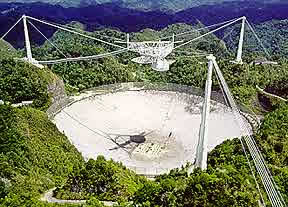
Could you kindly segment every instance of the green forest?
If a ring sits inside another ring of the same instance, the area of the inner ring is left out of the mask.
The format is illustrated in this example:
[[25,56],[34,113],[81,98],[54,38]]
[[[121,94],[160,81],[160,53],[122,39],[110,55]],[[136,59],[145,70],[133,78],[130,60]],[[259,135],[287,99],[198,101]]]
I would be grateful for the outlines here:
[[[235,58],[229,44],[211,35],[212,41],[202,41],[186,47],[185,54],[175,52],[171,58],[175,60],[169,71],[161,73],[152,70],[150,65],[139,65],[130,61],[136,54],[126,53],[113,57],[90,61],[82,61],[74,63],[64,63],[53,65],[41,69],[14,58],[26,55],[24,50],[16,50],[4,41],[0,41],[0,99],[6,103],[0,106],[0,206],[93,206],[105,206],[99,201],[108,201],[119,202],[114,206],[173,207],[206,206],[257,206],[260,199],[259,193],[238,138],[223,143],[208,153],[208,169],[203,171],[196,169],[188,176],[186,166],[157,177],[153,181],[134,173],[121,164],[100,156],[95,160],[91,159],[85,161],[79,152],[48,118],[46,111],[54,99],[47,89],[53,81],[63,79],[67,94],[79,94],[83,90],[107,84],[123,82],[149,82],[174,83],[204,88],[208,61],[204,58],[190,57],[189,53],[202,52],[207,51],[216,55],[221,69],[230,88],[238,104],[263,118],[260,128],[255,133],[254,137],[287,204],[288,202],[288,103],[266,96],[258,90],[256,86],[288,100],[288,61],[283,53],[273,58],[279,65],[260,65],[250,64],[255,58],[264,57],[257,51],[246,53],[243,65],[232,64],[230,60]],[[74,57],[98,54],[113,50],[112,47],[57,31],[51,39],[68,57]],[[150,40],[170,33],[187,29],[188,25],[176,24],[161,31],[145,30],[131,35],[131,40]],[[36,59],[41,60],[64,58],[61,54],[47,42],[42,45],[33,47],[33,54]],[[47,203],[40,200],[43,193],[55,187],[53,194],[57,199],[87,200],[86,204],[59,204]],[[124,34],[116,30],[104,29],[89,34],[96,36],[107,35],[117,38],[125,38]],[[28,107],[13,108],[11,104],[32,100],[33,104]],[[214,79],[213,91],[222,92],[216,79]],[[260,186],[265,202],[270,206],[264,188]],[[260,178],[256,177],[260,184]]]
[[[221,3],[225,1],[223,0],[217,0],[219,1],[211,0],[187,0],[183,1],[179,0],[165,0],[155,1],[151,0],[147,1],[127,0],[123,0],[116,3],[125,8],[129,8],[146,11],[150,11],[156,8],[162,11],[170,12],[174,12],[181,11],[181,10],[193,7],[203,5],[212,5],[220,2]],[[27,3],[40,2],[47,3],[55,5],[60,5],[67,8],[72,7],[84,7],[90,5],[108,4],[112,2],[114,3],[114,1],[112,0],[92,0],[84,1],[84,2],[80,0],[64,0],[60,1],[54,0],[19,0],[16,2]],[[232,0],[227,0],[230,1]]]

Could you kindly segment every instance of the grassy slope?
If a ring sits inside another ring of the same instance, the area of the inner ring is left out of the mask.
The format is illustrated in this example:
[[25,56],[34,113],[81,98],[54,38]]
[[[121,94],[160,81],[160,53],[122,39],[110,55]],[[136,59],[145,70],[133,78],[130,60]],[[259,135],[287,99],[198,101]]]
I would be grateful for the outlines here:
[[3,40],[0,40],[0,52],[1,56],[0,58],[12,56],[17,56],[17,50],[12,47],[9,43]]
[[[0,152],[3,152],[0,156],[0,177],[4,177],[9,179],[13,186],[7,190],[8,196],[4,201],[3,205],[21,206],[25,202],[37,203],[36,199],[39,193],[58,183],[62,183],[67,175],[72,171],[72,166],[81,162],[81,157],[74,147],[69,144],[66,137],[59,133],[53,124],[49,121],[44,113],[33,109],[18,109],[14,110],[0,107],[0,140]],[[267,77],[269,73],[276,75],[275,70],[279,70],[279,68],[261,67],[253,67],[244,65],[224,68],[223,72],[225,73],[229,82],[236,86],[243,85],[244,88],[249,85],[260,84],[264,81],[266,86],[268,80],[261,79]],[[182,68],[180,63],[176,63],[163,81],[174,79],[173,71],[176,73],[180,72],[179,78],[187,77],[178,69],[187,67],[187,71],[191,71],[189,64],[182,61],[183,66]],[[151,67],[147,67],[146,76],[153,81],[163,80],[151,75]],[[187,78],[187,80],[179,79],[179,83],[187,82],[190,83],[194,78]],[[104,68],[99,76],[103,77],[108,71]],[[118,62],[111,62],[111,68],[115,67]],[[268,157],[274,160],[276,156],[274,154]],[[83,70],[87,70],[87,65],[82,65]],[[287,129],[283,133],[285,136],[279,140],[285,139]],[[286,120],[280,117],[280,123]],[[285,182],[285,177],[278,177],[281,179]],[[272,149],[267,149],[268,153],[274,150]],[[279,126],[278,122],[272,126]],[[281,159],[281,164],[286,161]],[[80,68],[76,64],[74,68]],[[195,70],[193,72],[193,77],[195,77]],[[286,69],[281,66],[281,70]],[[74,73],[80,75],[78,71]],[[155,72],[155,76],[160,75]],[[238,76],[242,78],[239,81]],[[264,146],[273,146],[269,144]],[[1,181],[0,183],[0,192],[1,190]],[[270,79],[274,79],[269,75]]]
[[261,150],[264,154],[264,158],[272,170],[272,174],[276,176],[275,180],[279,186],[283,196],[287,204],[288,200],[288,132],[287,134],[288,128],[288,104],[282,104],[279,108],[272,112],[266,115],[258,134],[257,133],[256,139]]
[[0,134],[0,151],[2,152],[0,158],[0,177],[8,179],[11,185],[5,185],[6,192],[2,192],[2,196],[7,195],[2,201],[2,206],[15,206],[32,205],[35,201],[41,192],[43,192],[54,186],[64,181],[68,173],[72,171],[73,167],[80,165],[83,161],[81,156],[74,146],[70,144],[67,138],[57,130],[56,126],[48,119],[45,113],[31,108],[15,109],[8,106],[0,106],[0,113],[1,114],[0,125],[1,129]]
[[136,175],[133,171],[129,170],[120,163],[116,163],[111,160],[105,160],[105,157],[100,156],[95,160],[90,159],[81,169],[77,169],[72,172],[69,176],[67,182],[63,187],[59,188],[54,192],[57,198],[64,199],[88,199],[92,196],[96,196],[100,200],[126,200],[126,201],[132,197],[136,191],[140,189],[143,185],[143,184],[147,182],[146,178]]

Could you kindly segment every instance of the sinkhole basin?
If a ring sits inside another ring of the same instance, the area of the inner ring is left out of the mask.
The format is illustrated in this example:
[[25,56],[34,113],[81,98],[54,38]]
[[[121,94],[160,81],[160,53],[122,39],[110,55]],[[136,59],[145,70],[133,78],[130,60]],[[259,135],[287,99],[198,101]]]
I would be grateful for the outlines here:
[[[204,101],[203,92],[199,89],[171,84],[163,86],[130,83],[128,84],[118,84],[94,89],[74,98],[74,101],[64,107],[54,116],[53,120],[59,130],[65,134],[73,145],[81,152],[85,159],[94,158],[102,154],[106,159],[110,159],[121,162],[129,168],[139,174],[148,175],[156,175],[169,172],[169,170],[194,162],[198,140],[200,127],[202,106]],[[241,131],[230,109],[222,103],[223,101],[218,94],[212,94],[211,108],[210,112],[208,130],[208,152],[225,140],[241,136]]]

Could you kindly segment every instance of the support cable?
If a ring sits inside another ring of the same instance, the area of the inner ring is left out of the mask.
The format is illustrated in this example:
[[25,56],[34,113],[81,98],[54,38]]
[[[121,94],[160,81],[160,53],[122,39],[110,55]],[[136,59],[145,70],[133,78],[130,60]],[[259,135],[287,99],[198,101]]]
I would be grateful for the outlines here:
[[288,102],[288,99],[285,99],[277,95],[270,93],[269,93],[262,89],[257,85],[256,84],[256,89],[263,94],[270,97],[275,98],[282,101],[287,102]]
[[245,146],[242,140],[242,138],[239,138],[241,143],[242,148],[244,152],[246,159],[248,163],[248,165],[252,174],[252,176],[255,182],[257,190],[258,190],[260,196],[261,202],[264,206],[264,207],[266,206],[265,203],[265,199],[264,201],[263,195],[261,191],[260,187],[255,174],[253,169],[252,166],[251,162],[250,162],[248,154],[245,148]]
[[[84,127],[93,133],[102,137],[108,140],[109,140],[115,144],[127,153],[129,154],[129,152],[125,149],[121,147],[122,146],[117,143],[118,142],[113,141],[113,140],[110,135],[98,129],[97,130],[97,131],[94,130],[89,127],[85,124],[84,124],[73,116],[69,114],[69,113],[64,110],[62,110],[64,114],[65,114],[73,120],[80,125]],[[102,133],[99,133],[100,131]],[[99,132],[97,132],[98,130]]]
[[73,58],[69,58],[53,60],[45,61],[38,61],[39,64],[55,64],[67,62],[73,62],[87,60],[93,60],[107,57],[112,56],[123,53],[127,51],[126,47],[125,49],[123,49],[107,53],[97,55],[81,57]]
[[181,33],[169,36],[163,37],[157,40],[159,40],[171,38],[174,36],[175,37],[182,36],[186,35],[184,36],[188,36],[191,33],[195,33],[195,32],[207,29],[218,26],[229,23],[235,20],[236,20],[236,18],[234,19],[223,22],[207,26],[197,29],[195,29]]
[[[52,24],[54,24],[61,27],[76,31],[84,33],[90,33],[87,31],[83,31],[85,30],[80,29],[70,26],[66,25],[62,25],[58,23],[53,22],[53,23],[49,21],[45,20],[45,22]],[[96,33],[94,33],[95,35],[105,38],[107,38],[119,41],[123,41],[122,39],[114,37],[109,36]]]
[[265,167],[267,171],[270,178],[272,178],[271,181],[272,179],[272,183],[273,183],[277,190],[276,191],[277,195],[281,197],[280,198],[282,202],[282,203],[286,204],[285,203],[284,199],[282,195],[279,191],[278,188],[279,190],[279,188],[276,183],[275,180],[274,180],[270,170],[269,169],[266,162],[265,161],[263,156],[259,149],[255,140],[256,139],[251,139],[256,147],[257,150],[260,156],[260,157],[263,161]]
[[246,20],[247,24],[251,30],[257,40],[262,48],[263,48],[264,51],[267,56],[267,57],[271,58],[271,56],[268,52],[266,48],[263,44],[262,42],[255,31],[252,26],[248,21],[249,20]]
[[9,30],[0,38],[2,41],[14,27],[23,19],[23,15]]
[[[256,185],[256,187],[258,191],[260,196],[261,202],[264,206],[265,207],[266,205],[265,206],[265,201],[258,182],[252,166],[251,162],[250,162],[248,154],[245,148],[245,146],[243,142],[241,136],[239,139],[241,143],[242,148],[249,166],[251,173]],[[219,76],[218,78],[218,73],[216,71],[216,77],[221,89],[226,105],[231,107],[229,103],[228,102],[226,94],[224,93],[224,89],[222,84],[221,84]],[[237,121],[236,117],[235,120]]]
[[[261,153],[255,141],[252,137],[248,136],[244,138],[246,138],[246,142],[248,146],[254,148],[251,150],[255,150],[252,152],[256,153],[256,158],[259,162],[257,163],[262,166],[262,172],[264,168],[264,175],[263,179],[268,179],[268,188],[270,184],[271,187],[272,185],[272,198],[273,200],[273,196],[276,197],[276,201],[274,199],[274,204],[276,206],[278,206],[279,200],[279,199],[278,195],[284,204],[285,203],[284,200],[279,192],[279,191],[274,188],[275,186],[277,189],[277,186],[269,170]],[[242,127],[246,129],[246,132],[248,127],[246,122],[244,122],[241,120],[240,119],[243,117],[237,117],[241,122]],[[270,197],[269,193],[268,196]],[[240,115],[238,114],[237,114],[238,116]],[[264,185],[266,184],[264,183],[263,183]],[[272,179],[272,184],[271,182]],[[276,205],[275,202],[277,203]],[[275,192],[276,190],[276,194]],[[249,145],[250,143],[250,146]],[[256,166],[256,163],[255,164]],[[271,202],[273,203],[272,201]]]
[[223,84],[226,91],[234,113],[238,121],[238,124],[240,124],[240,128],[245,129],[245,134],[246,142],[247,144],[254,161],[255,165],[266,190],[267,193],[273,206],[278,206],[277,204],[277,200],[275,197],[275,189],[272,183],[271,182],[270,178],[267,174],[265,167],[262,162],[263,162],[257,152],[256,147],[251,140],[253,138],[246,134],[249,130],[245,124],[244,123],[241,116],[240,116],[235,102],[232,96],[231,95],[225,80],[224,80]]
[[110,136],[111,135],[99,129],[94,130],[94,129],[91,128],[85,124],[75,117],[64,110],[61,111],[73,120],[80,125],[84,127],[93,133],[106,139],[112,142],[118,146],[118,147],[124,151],[129,154],[129,151],[122,147],[121,144],[118,143]]
[[[229,103],[228,102],[226,94],[225,95],[224,89],[221,83],[217,73],[216,72],[216,77],[220,87],[221,91],[223,95],[226,106],[230,106],[231,107]],[[220,41],[222,41],[230,35],[231,35],[235,28],[232,28],[230,32],[223,37]]]
[[250,136],[246,136],[246,142],[248,146],[250,152],[253,158],[254,162],[263,184],[269,198],[271,202],[272,206],[284,206],[282,205],[278,205],[279,203],[275,187],[271,181],[272,177],[271,178],[267,172],[267,170],[263,164],[263,161],[260,156],[256,149],[256,147],[253,143],[252,139]]
[[186,58],[184,57],[188,58],[189,57],[190,58],[203,57],[207,56],[207,54],[202,54],[204,55],[194,55],[190,56],[188,55],[186,56],[176,57],[176,59],[179,58],[184,58],[182,57]]
[[[64,28],[60,26],[55,25],[51,23],[48,23],[44,21],[28,16],[27,17],[27,18],[56,28],[66,31],[71,33],[80,35],[93,40],[99,41],[103,43],[108,44],[112,46],[119,47],[123,49],[121,50],[115,51],[98,55],[89,56],[85,57],[71,58],[60,59],[56,60],[44,61],[39,61],[40,64],[55,64],[59,63],[68,62],[78,61],[96,59],[103,58],[109,56],[111,56],[122,53],[127,51],[128,50],[124,47],[107,42],[84,34]],[[41,34],[40,30],[37,29],[37,32],[38,30]],[[64,55],[62,52],[60,53]],[[46,38],[45,35],[44,37]],[[50,40],[49,42],[51,43]],[[56,47],[55,44],[54,46]],[[59,48],[58,50],[60,51]]]
[[37,31],[43,36],[46,40],[47,41],[61,54],[66,58],[68,57],[54,44],[38,29],[35,25],[28,20],[28,23]]
[[[272,176],[269,176],[269,170],[265,167],[263,158],[261,158],[261,151],[260,153],[257,149],[257,145],[253,142],[253,138],[249,135],[247,135],[246,137],[245,135],[245,140],[253,159],[256,167],[261,179],[268,196],[273,206],[279,206],[278,203],[277,193],[275,187],[271,181],[273,178]],[[242,128],[246,128],[246,124],[242,121],[242,117],[238,117],[238,120],[242,122],[240,124]],[[239,114],[236,115],[239,116]]]
[[239,125],[242,130],[244,130],[244,138],[249,150],[252,157],[257,170],[259,174],[270,201],[273,207],[282,207],[286,206],[284,201],[280,193],[277,189],[277,186],[274,181],[262,155],[257,146],[255,141],[251,135],[251,131],[247,125],[247,123],[243,121],[243,119],[238,108],[234,99],[233,98],[226,82],[221,71],[220,70],[218,65],[216,61],[214,61],[215,69],[218,74],[218,75],[220,79],[222,85],[223,83],[224,90],[231,105],[231,107]]
[[[250,136],[246,135],[245,138],[247,144],[253,159],[256,167],[261,179],[265,189],[272,204],[275,206],[275,200],[274,195],[275,197],[275,192],[273,191],[273,187],[271,186],[271,182],[269,182],[269,176],[267,176],[267,173],[263,167],[263,165],[260,159],[259,154],[256,153],[255,147],[251,142]],[[237,118],[239,125],[240,123],[240,128],[244,129],[243,125],[242,118],[238,117],[239,116],[238,112],[237,112],[233,110],[235,114],[236,120]]]
[[222,26],[218,28],[208,32],[200,36],[186,42],[175,47],[173,48],[176,49],[180,47],[182,47],[188,44],[190,44],[190,43],[202,38],[210,34],[217,32],[217,31],[229,26],[237,22],[238,21],[243,19],[243,17],[239,18]]
[[224,91],[224,89],[221,83],[217,73],[216,74],[216,78],[219,84],[221,92],[222,92],[224,100],[226,106],[231,107],[229,103],[228,102],[227,97]]
[[82,36],[82,37],[86,37],[86,38],[100,42],[114,47],[122,48],[122,49],[126,47],[121,46],[111,43],[105,41],[88,35],[84,34],[81,33],[76,31],[65,28],[64,27],[55,25],[56,24],[49,23],[45,21],[41,20],[28,16],[26,17],[28,18],[35,21],[45,24],[49,26],[55,27],[55,28],[59,29],[75,34]]
[[202,56],[206,55],[205,56],[210,55],[207,53],[201,52],[203,53],[198,52],[186,51],[176,50],[178,51],[173,51],[173,53],[183,53],[197,55],[204,55]]
[[[268,186],[266,185],[267,177],[264,170],[264,175],[263,172],[263,168],[259,168],[259,163],[260,165],[263,164],[259,160],[259,155],[255,154],[253,147],[250,142],[250,140],[247,140],[248,147],[250,147],[250,152],[253,157],[254,161],[259,173],[262,175],[261,178],[267,193],[270,198],[271,202],[274,203],[274,192],[271,192],[269,186],[270,188],[269,184]],[[231,105],[235,114],[235,115],[238,119],[240,126],[242,126],[241,129],[243,126],[242,117],[239,117],[239,115],[237,112],[237,107],[235,102],[229,91],[228,92],[228,99],[229,97],[232,104],[233,105]],[[227,87],[226,82],[223,82],[224,87]],[[252,146],[252,148],[251,150],[251,146]],[[272,198],[271,196],[272,194]],[[227,88],[226,89],[227,91]],[[268,181],[269,183],[269,180]]]
[[[71,118],[73,120],[82,126],[86,128],[90,131],[100,136],[105,138],[106,139],[110,139],[106,137],[109,135],[108,134],[98,129],[97,130],[97,131],[92,129],[86,125],[84,124],[76,118],[64,110],[62,110],[64,114],[65,114]],[[99,133],[100,131],[102,133]],[[98,130],[99,132],[97,132]]]
[[235,29],[236,28],[232,28],[227,34],[223,36],[224,37],[220,39],[220,41],[224,41],[224,39],[225,39],[230,35],[232,34]]

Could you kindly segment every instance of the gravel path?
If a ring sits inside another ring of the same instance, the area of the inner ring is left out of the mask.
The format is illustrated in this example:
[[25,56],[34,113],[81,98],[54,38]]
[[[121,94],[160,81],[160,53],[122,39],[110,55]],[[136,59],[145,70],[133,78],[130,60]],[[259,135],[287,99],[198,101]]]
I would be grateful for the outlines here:
[[[53,197],[53,191],[57,188],[52,188],[54,189],[51,189],[45,193],[44,193],[40,199],[41,201],[50,203],[67,204],[79,204],[79,205],[87,203],[86,202],[86,200],[61,200]],[[115,202],[102,201],[102,203],[106,206],[112,206],[116,204]]]

